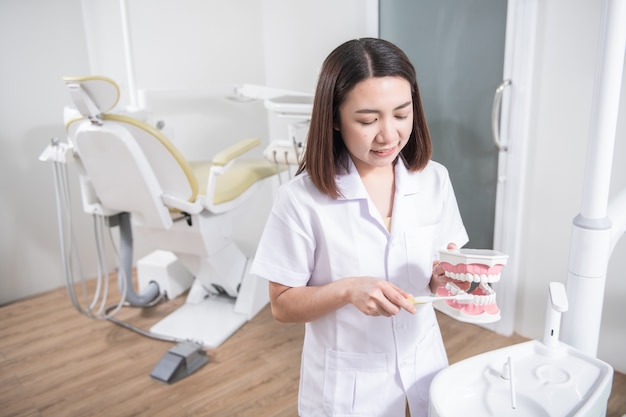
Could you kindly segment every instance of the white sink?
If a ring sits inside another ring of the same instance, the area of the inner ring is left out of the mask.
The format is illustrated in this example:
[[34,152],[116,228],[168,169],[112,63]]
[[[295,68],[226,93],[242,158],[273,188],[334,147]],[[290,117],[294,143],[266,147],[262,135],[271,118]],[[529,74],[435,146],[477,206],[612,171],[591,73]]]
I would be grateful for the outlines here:
[[[443,370],[434,378],[430,390],[430,417],[478,416],[482,417],[495,416],[563,417],[584,416],[605,416],[612,383],[613,367],[598,359],[587,355],[558,341],[554,347],[549,347],[538,341],[534,340],[481,354],[458,362]],[[511,358],[512,380],[503,378],[507,371],[504,366]],[[512,387],[515,393],[512,398]],[[512,407],[514,400],[516,408]]]

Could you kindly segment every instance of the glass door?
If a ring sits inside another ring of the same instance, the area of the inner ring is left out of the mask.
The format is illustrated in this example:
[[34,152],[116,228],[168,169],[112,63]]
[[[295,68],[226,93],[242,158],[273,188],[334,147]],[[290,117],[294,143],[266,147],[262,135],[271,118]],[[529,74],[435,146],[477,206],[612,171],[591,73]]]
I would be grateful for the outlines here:
[[494,145],[491,130],[494,93],[502,81],[507,13],[507,0],[379,0],[379,33],[381,38],[394,42],[405,51],[415,66],[426,115],[433,141],[433,159],[445,165],[449,171],[470,241],[466,246],[473,248],[493,248],[499,150]]

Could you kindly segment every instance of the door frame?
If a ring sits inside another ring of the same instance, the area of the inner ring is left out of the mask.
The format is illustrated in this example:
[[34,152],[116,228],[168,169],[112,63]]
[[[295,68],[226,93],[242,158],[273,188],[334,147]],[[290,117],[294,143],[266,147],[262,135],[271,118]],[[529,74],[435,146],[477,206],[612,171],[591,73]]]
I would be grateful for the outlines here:
[[505,150],[499,150],[495,221],[494,228],[494,248],[509,255],[508,263],[502,272],[501,280],[495,287],[499,307],[501,308],[501,321],[484,326],[502,335],[510,335],[514,333],[517,290],[521,267],[520,262],[522,244],[525,183],[527,168],[527,152],[530,134],[532,97],[536,40],[537,11],[539,0],[508,0],[503,80],[511,80],[511,85],[503,91],[500,130],[500,137]]

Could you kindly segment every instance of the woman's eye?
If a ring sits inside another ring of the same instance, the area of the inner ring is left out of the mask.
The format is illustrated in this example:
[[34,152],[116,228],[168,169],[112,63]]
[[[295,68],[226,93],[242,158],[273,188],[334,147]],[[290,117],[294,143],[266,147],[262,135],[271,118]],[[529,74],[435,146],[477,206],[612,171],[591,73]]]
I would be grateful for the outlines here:
[[370,125],[376,122],[377,120],[378,119],[374,119],[372,120],[360,120],[359,123],[361,123],[363,125]]
[[404,115],[396,115],[395,117],[400,120],[403,120],[408,118],[408,114]]

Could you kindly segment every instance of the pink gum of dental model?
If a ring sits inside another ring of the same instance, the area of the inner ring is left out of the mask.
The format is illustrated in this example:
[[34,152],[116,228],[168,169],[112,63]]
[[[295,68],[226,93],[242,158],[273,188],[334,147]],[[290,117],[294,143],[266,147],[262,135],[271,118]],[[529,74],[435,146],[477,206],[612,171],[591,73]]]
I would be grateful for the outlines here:
[[452,296],[469,292],[471,285],[477,286],[471,293],[474,297],[471,301],[461,301],[449,300],[436,302],[435,307],[442,312],[460,321],[472,323],[490,323],[500,320],[500,311],[496,302],[496,294],[489,284],[499,281],[502,268],[507,262],[508,256],[498,251],[478,249],[458,249],[454,250],[440,250],[440,263],[447,277],[456,280],[438,288],[436,292],[436,296]]

